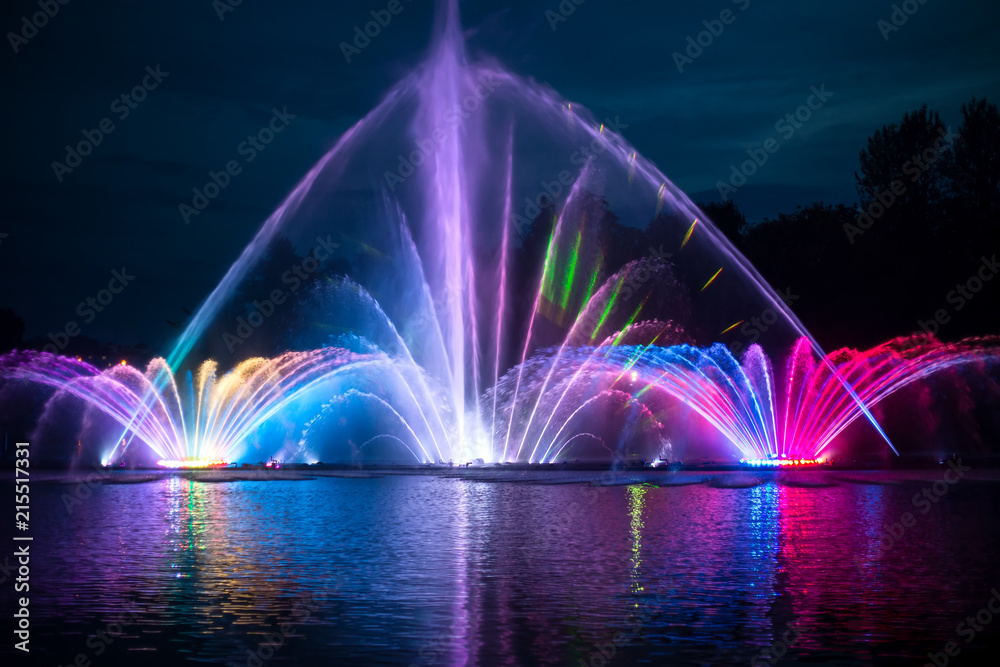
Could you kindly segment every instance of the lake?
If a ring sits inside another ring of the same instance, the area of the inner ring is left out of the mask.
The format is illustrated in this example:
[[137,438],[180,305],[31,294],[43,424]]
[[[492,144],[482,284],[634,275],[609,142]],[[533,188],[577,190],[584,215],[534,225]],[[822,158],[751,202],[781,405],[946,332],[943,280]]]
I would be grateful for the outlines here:
[[[1000,651],[1000,625],[988,605],[1000,610],[1000,472],[942,470],[878,473],[848,471],[617,473],[499,471],[475,474],[287,474],[285,479],[227,481],[224,473],[191,476],[114,473],[104,484],[82,485],[79,475],[36,472],[31,485],[30,663],[54,665],[301,664],[372,665],[749,665],[781,664],[923,665],[934,653],[939,663],[976,665]],[[2,652],[26,658],[7,644]]]

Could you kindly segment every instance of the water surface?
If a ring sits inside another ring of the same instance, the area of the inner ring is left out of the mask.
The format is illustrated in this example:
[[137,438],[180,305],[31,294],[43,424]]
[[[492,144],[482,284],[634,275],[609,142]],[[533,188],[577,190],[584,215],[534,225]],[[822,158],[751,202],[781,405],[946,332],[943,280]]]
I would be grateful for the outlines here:
[[920,665],[953,640],[962,652],[950,664],[977,664],[1000,649],[1000,623],[988,623],[967,643],[956,626],[986,605],[1000,581],[1000,483],[970,473],[933,502],[915,504],[913,497],[943,478],[943,470],[911,473],[682,473],[621,476],[602,486],[573,473],[499,475],[508,481],[474,481],[453,476],[393,475],[215,483],[169,476],[134,484],[101,484],[68,512],[65,496],[80,490],[68,476],[32,485],[32,657],[40,664],[69,664],[81,653],[94,664],[176,665],[189,661],[214,664],[470,665],[747,664],[773,645],[787,663]]

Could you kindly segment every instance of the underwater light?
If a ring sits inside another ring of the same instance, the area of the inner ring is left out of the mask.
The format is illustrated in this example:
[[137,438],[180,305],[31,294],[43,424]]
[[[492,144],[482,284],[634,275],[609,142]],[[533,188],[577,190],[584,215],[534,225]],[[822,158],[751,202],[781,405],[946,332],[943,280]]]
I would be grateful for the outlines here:
[[185,459],[183,460],[161,460],[157,461],[157,465],[166,468],[171,468],[175,469],[182,468],[187,469],[200,468],[223,467],[229,466],[229,462],[220,460],[198,459]]
[[770,458],[766,459],[741,459],[739,463],[753,467],[781,467],[812,466],[819,465],[824,462],[820,459],[792,458]]

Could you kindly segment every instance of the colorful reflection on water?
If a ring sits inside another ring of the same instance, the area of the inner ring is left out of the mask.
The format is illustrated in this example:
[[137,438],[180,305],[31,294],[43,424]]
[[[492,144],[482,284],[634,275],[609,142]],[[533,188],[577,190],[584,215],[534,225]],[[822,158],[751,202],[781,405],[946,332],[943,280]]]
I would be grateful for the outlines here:
[[[102,484],[68,515],[60,498],[75,486],[38,483],[33,500],[45,522],[32,547],[32,647],[47,664],[69,664],[80,653],[101,664],[175,664],[188,660],[212,664],[256,664],[254,656],[294,664],[402,665],[545,664],[746,664],[784,638],[785,661],[841,660],[845,664],[874,664],[885,654],[916,661],[954,639],[956,624],[983,606],[1000,582],[1000,520],[992,509],[1000,498],[1000,483],[963,479],[923,515],[912,497],[941,476],[939,472],[882,474],[790,473],[659,474],[629,485],[490,483],[431,476],[328,478],[294,481],[206,483],[174,475],[143,484]],[[986,627],[961,653],[986,655],[1000,647],[1000,628]],[[889,547],[884,531],[908,511],[917,518]]]

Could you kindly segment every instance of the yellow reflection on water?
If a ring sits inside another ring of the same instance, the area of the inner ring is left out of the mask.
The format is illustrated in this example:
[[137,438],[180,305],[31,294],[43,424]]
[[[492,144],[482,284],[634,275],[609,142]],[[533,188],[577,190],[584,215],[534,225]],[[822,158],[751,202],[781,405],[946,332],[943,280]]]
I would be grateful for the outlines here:
[[641,485],[628,486],[629,494],[629,513],[631,520],[630,526],[631,544],[631,577],[632,583],[631,587],[632,593],[638,593],[644,590],[641,584],[640,568],[641,562],[642,531],[644,527],[643,512],[645,505],[646,486]]

